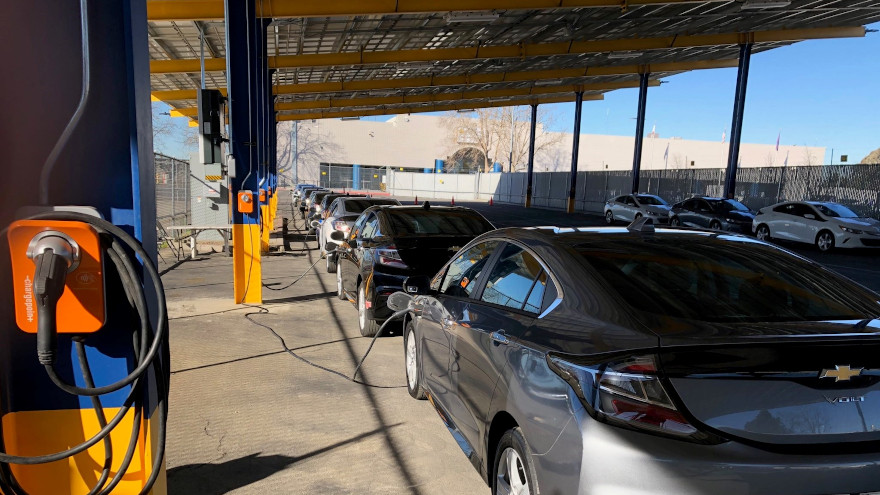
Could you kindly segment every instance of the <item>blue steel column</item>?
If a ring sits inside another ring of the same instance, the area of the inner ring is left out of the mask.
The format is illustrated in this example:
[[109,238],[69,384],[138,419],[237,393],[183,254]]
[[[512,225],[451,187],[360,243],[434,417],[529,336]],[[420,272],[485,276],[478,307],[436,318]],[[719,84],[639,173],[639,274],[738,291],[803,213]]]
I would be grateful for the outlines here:
[[644,136],[644,127],[649,77],[650,73],[642,73],[640,76],[639,97],[638,101],[637,120],[635,135],[634,157],[633,161],[632,178],[632,193],[636,195],[639,191],[640,173],[640,169]]
[[[236,303],[262,303],[262,284],[260,246],[261,242],[259,193],[260,161],[259,138],[258,134],[260,113],[259,62],[259,51],[255,32],[258,28],[254,0],[225,0],[227,80],[228,93],[230,150],[234,161],[234,176],[230,181],[233,221],[234,298]],[[252,196],[252,212],[246,212],[239,208],[239,192],[250,192]]]
[[752,44],[745,43],[740,45],[740,52],[734,104],[734,110],[732,119],[728,161],[725,178],[725,197],[734,198],[736,183],[736,176],[738,165],[743,118]]
[[529,152],[528,159],[525,207],[527,208],[531,207],[533,188],[533,175],[535,148],[536,132],[537,110],[537,103],[532,103],[531,108],[530,133],[529,144]]
[[[77,205],[94,207],[108,220],[138,238],[154,263],[156,259],[156,176],[153,159],[146,3],[141,0],[126,0],[114,2],[89,2],[90,94],[80,120],[48,177],[47,206]],[[37,205],[41,168],[77,106],[82,86],[81,19],[78,1],[33,0],[25,2],[0,2],[4,40],[29,40],[5,51],[5,67],[0,95],[0,147],[3,151],[4,178],[0,196],[0,228],[7,227],[20,207]],[[0,303],[0,411],[4,433],[4,452],[29,455],[62,451],[94,435],[95,414],[88,398],[69,395],[56,387],[36,359],[34,336],[17,329],[12,296],[5,291]],[[135,360],[131,344],[131,310],[111,263],[105,264],[105,301],[107,316],[105,328],[85,337],[86,353],[97,384],[113,383],[129,374],[129,364]],[[98,478],[105,457],[100,444],[67,460],[38,465],[14,466],[10,469],[27,494],[86,493]],[[137,493],[150,474],[157,414],[155,388],[150,386],[144,399],[148,405],[133,463],[114,493]],[[70,334],[59,334],[57,367],[63,378],[82,385]],[[132,420],[131,412],[111,434],[115,459],[121,459],[128,444]],[[131,389],[127,388],[100,397],[106,414],[111,417],[119,410]],[[0,241],[0,280],[11,281],[8,242]],[[165,494],[164,464],[152,494]],[[151,291],[146,291],[151,312],[157,308]],[[155,385],[152,372],[147,379]]]
[[583,95],[583,91],[577,91],[576,95],[573,137],[572,157],[570,181],[570,188],[567,206],[567,212],[570,213],[574,212],[575,206],[576,187],[580,132],[581,128],[581,122]]

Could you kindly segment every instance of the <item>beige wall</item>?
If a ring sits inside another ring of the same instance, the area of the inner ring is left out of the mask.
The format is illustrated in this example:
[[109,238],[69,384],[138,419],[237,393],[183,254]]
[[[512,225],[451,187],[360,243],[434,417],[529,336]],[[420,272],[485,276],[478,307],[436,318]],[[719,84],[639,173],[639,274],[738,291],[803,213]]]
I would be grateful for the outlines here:
[[[436,159],[444,159],[455,151],[450,149],[446,130],[441,123],[442,117],[419,115],[398,115],[386,122],[329,119],[303,124],[313,126],[313,132],[328,145],[322,159],[314,158],[300,163],[300,177],[303,181],[317,179],[319,162],[400,167],[416,169],[432,168]],[[721,168],[726,166],[729,143],[657,137],[645,139],[641,167],[645,169],[682,168],[694,161],[694,168]],[[632,168],[634,137],[581,134],[578,170],[601,170],[605,164],[609,170],[624,170]],[[740,162],[742,167],[782,166],[788,154],[788,165],[818,165],[823,162],[825,147],[780,146],[778,152],[774,144],[761,144],[741,143]],[[558,144],[536,155],[535,171],[569,171],[571,159],[571,133],[557,133]],[[668,157],[663,159],[668,145]]]

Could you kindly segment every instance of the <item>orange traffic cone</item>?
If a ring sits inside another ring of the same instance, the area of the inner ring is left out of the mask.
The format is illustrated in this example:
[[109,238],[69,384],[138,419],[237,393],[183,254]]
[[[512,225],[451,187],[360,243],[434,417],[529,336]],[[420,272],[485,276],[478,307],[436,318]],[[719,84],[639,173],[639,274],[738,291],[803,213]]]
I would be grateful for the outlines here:
[[493,203],[493,198],[490,197],[488,204],[489,206],[493,206],[494,202]]
[[418,197],[416,196],[414,200],[414,204],[416,205],[420,204],[418,202]]
[[454,206],[455,206],[455,202],[454,195],[451,200],[451,205]]

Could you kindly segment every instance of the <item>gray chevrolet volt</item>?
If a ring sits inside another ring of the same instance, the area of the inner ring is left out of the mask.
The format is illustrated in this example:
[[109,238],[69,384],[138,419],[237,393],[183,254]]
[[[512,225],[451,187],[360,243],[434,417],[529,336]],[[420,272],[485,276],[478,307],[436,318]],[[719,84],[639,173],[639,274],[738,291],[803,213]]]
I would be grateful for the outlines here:
[[659,494],[828,495],[880,492],[880,321],[880,296],[804,258],[754,239],[724,233],[646,228],[517,228],[492,231],[468,243],[433,279],[411,278],[404,283],[412,297],[404,337],[407,384],[413,398],[428,398],[455,440],[495,494]]

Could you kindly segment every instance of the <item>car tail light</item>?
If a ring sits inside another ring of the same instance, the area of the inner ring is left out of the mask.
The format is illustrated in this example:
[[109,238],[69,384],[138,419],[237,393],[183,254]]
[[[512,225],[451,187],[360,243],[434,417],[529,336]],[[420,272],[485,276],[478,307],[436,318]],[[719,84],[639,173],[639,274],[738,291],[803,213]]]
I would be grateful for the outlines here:
[[652,355],[636,356],[599,364],[577,364],[556,356],[548,355],[548,362],[551,368],[570,385],[591,416],[598,420],[619,426],[701,443],[719,443],[718,437],[700,431],[685,418],[671,399],[657,373],[656,358]]
[[350,231],[350,226],[344,221],[334,221],[333,223],[333,227],[334,229],[345,233],[349,233]]
[[409,267],[402,261],[399,253],[394,246],[389,246],[388,248],[378,249],[376,251],[376,255],[379,263],[383,265],[404,269]]

